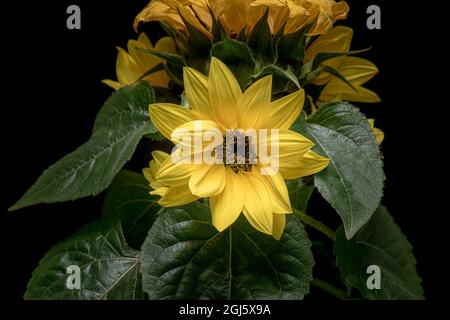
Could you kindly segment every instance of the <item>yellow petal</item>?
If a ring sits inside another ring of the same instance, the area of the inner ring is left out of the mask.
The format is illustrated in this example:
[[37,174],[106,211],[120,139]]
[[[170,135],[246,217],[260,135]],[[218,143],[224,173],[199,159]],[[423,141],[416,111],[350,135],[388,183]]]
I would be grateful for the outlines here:
[[238,0],[229,0],[225,1],[221,0],[210,0],[209,2],[220,23],[221,23],[227,35],[234,36],[238,34],[243,28],[252,23],[252,18],[249,11],[248,5],[246,1]]
[[283,178],[287,180],[300,178],[307,176],[312,175],[321,171],[326,168],[329,164],[330,160],[319,155],[311,150],[308,150],[301,158],[294,161],[288,165],[280,169],[280,173],[282,174]]
[[164,185],[169,186],[178,186],[187,185],[188,182],[192,174],[196,167],[194,165],[186,164],[181,163],[183,162],[175,163],[173,162],[171,157],[168,157],[163,163],[157,172],[156,176],[156,180]]
[[144,177],[145,177],[147,181],[152,182],[154,182],[155,181],[154,176],[153,176],[150,168],[145,168],[142,170]]
[[100,81],[115,90],[119,90],[121,87],[120,83],[119,82],[107,79]]
[[240,107],[240,115],[238,128],[245,130],[259,128],[265,123],[269,115],[271,105],[272,85],[272,76],[267,76],[257,81],[248,88],[243,94],[239,103]]
[[163,196],[158,202],[159,205],[166,207],[176,207],[184,205],[192,202],[198,200],[198,197],[192,195],[188,187],[186,186],[177,187],[169,188]]
[[243,209],[244,203],[244,198],[243,185],[241,181],[242,177],[241,174],[236,174],[230,169],[226,169],[226,183],[225,187],[221,193],[209,199],[212,216],[212,223],[220,232],[224,230],[234,223],[239,216]]
[[368,119],[368,121],[373,132],[375,136],[376,140],[379,145],[384,141],[385,136],[383,131],[379,129],[374,126],[375,124],[375,120],[373,119]]
[[355,86],[363,85],[374,77],[379,71],[376,65],[368,60],[356,57],[346,57],[343,61],[339,66],[338,71],[350,82]]
[[228,129],[234,129],[237,127],[238,119],[238,104],[242,94],[239,84],[233,74],[226,65],[216,58],[212,57],[208,84],[209,90],[210,104],[220,124]]
[[337,97],[341,97],[343,99],[341,100],[350,101],[368,103],[377,103],[381,101],[380,97],[374,92],[361,86],[357,86],[354,88],[358,91],[355,91],[345,83],[339,79],[335,78],[328,83],[322,91],[319,100],[324,102],[331,101]]
[[305,99],[305,93],[303,89],[295,92],[275,101],[271,103],[270,109],[269,116],[266,121],[261,127],[264,128],[269,128],[288,129],[292,126],[299,116],[303,108],[304,103]]
[[[336,26],[328,32],[318,37],[308,48],[305,53],[304,62],[306,63],[312,60],[319,52],[345,52],[349,51],[353,35],[353,30],[350,28],[342,26]],[[329,73],[322,72],[312,83],[320,86],[326,84],[332,77]],[[345,59],[345,57],[338,57],[333,59],[328,60],[323,64],[337,69]]]
[[138,38],[138,40],[129,40],[127,46],[129,55],[144,69],[148,70],[152,67],[158,63],[162,61],[160,58],[144,52],[137,48],[153,49],[153,46],[148,38],[145,33],[141,33]]
[[161,37],[163,38],[159,39],[155,46],[155,50],[170,53],[176,53],[176,47],[175,43],[172,38],[168,37]]
[[344,19],[346,19],[349,11],[349,7],[347,3],[344,1],[341,1],[333,3],[332,8],[332,17],[334,21]]
[[196,120],[184,124],[174,130],[171,136],[171,141],[184,151],[188,152],[182,156],[197,155],[198,159],[191,158],[192,163],[196,164],[200,164],[203,157],[198,158],[207,152],[214,152],[216,145],[223,145],[223,135],[221,127],[216,122],[208,120]]
[[310,30],[308,34],[309,35],[314,35],[323,34],[330,30],[333,26],[333,22],[326,12],[325,12],[321,10],[314,21],[313,25]]
[[250,224],[256,229],[264,233],[271,235],[273,230],[273,217],[272,206],[264,182],[256,175],[252,173],[245,173],[242,180],[243,182],[245,195],[243,212]]
[[227,182],[227,177],[224,165],[210,165],[204,164],[202,165],[198,165],[192,173],[189,182],[189,187],[192,193],[193,194],[199,197],[204,198],[217,195],[222,192]]
[[353,35],[353,31],[351,28],[342,26],[335,27],[325,34],[321,35],[315,40],[311,44],[307,49],[305,53],[304,62],[306,63],[312,60],[318,53],[323,52],[342,52],[349,51]]
[[152,156],[158,167],[160,167],[163,163],[169,156],[169,154],[165,152],[161,151],[153,151],[152,154]]
[[161,197],[166,196],[164,195],[168,192],[169,188],[167,187],[161,187],[159,188],[158,188],[150,192],[150,195],[157,195]]
[[208,83],[208,79],[202,73],[192,68],[186,67],[183,69],[184,77],[184,84],[187,100],[191,109],[199,113],[204,115],[208,119],[215,120],[215,116],[212,109],[210,105]]
[[286,223],[286,218],[284,214],[274,214],[273,219],[273,228],[272,235],[276,240],[280,240],[284,231]]
[[[288,190],[284,178],[279,172],[273,175],[269,175],[261,176],[262,181],[264,182],[270,198],[272,205],[272,212],[279,214],[293,213],[292,209],[289,196]],[[255,170],[260,170],[255,167],[254,171]],[[254,174],[258,174],[255,171]]]
[[337,96],[341,96],[343,100],[350,101],[372,103],[376,103],[382,101],[376,93],[361,86],[375,76],[378,72],[378,68],[371,62],[362,58],[352,57],[346,57],[340,65],[338,71],[355,87],[356,91],[354,90],[343,81],[335,77],[332,78],[322,91],[319,100],[322,101],[330,101]]
[[[314,143],[305,137],[295,132],[287,130],[279,130],[279,134],[278,137],[271,135],[268,140],[268,152],[272,157],[276,156],[271,152],[275,152],[278,146],[278,162],[279,170],[285,179],[288,179],[285,175],[293,169],[297,168],[297,164],[300,159],[302,159],[303,155],[311,149],[314,145]],[[261,165],[273,165],[275,164],[261,163]]]
[[174,104],[164,103],[151,104],[149,109],[151,121],[157,128],[163,136],[170,140],[172,132],[178,127],[188,122],[202,119],[202,116],[194,111]]
[[118,50],[118,56],[116,64],[116,72],[119,83],[123,86],[127,85],[132,84],[138,80],[140,76],[142,76],[145,72],[137,63],[126,51],[121,48],[117,48]]
[[[180,15],[190,24],[196,29],[205,35],[208,39],[212,39],[212,35],[202,24],[198,19],[196,15],[197,14],[193,12],[191,8],[188,9],[182,5],[178,5],[177,8],[179,12]],[[169,0],[165,0],[163,1],[167,1]]]
[[134,28],[136,32],[140,22],[157,21],[164,21],[169,23],[173,27],[177,30],[185,30],[186,28],[180,16],[176,10],[176,8],[173,8],[168,5],[167,4],[157,0],[153,0],[136,16],[134,23]]

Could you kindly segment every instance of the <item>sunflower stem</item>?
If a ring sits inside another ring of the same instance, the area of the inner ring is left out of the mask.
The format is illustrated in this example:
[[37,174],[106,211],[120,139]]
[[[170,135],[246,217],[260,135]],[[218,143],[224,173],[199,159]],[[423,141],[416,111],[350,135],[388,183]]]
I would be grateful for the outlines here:
[[340,300],[344,300],[348,299],[348,297],[345,292],[341,290],[326,282],[319,279],[313,279],[310,284],[327,292],[335,297]]
[[309,225],[325,235],[334,241],[336,240],[336,236],[335,232],[321,222],[315,219],[303,212],[294,209],[294,212],[297,217],[299,217],[302,222]]

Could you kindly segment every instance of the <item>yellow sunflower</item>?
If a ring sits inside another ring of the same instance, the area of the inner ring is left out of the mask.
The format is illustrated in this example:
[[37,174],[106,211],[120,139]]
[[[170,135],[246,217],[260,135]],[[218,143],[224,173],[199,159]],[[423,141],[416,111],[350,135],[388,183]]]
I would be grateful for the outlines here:
[[308,24],[312,24],[310,35],[322,34],[331,29],[334,21],[346,18],[349,8],[345,1],[325,0],[153,0],[136,16],[134,24],[135,30],[140,22],[157,21],[165,21],[181,34],[186,34],[187,30],[182,20],[181,16],[208,37],[212,39],[212,18],[210,14],[210,8],[215,18],[221,23],[227,35],[233,37],[239,34],[245,28],[248,35],[266,10],[269,9],[268,23],[273,34],[277,33],[286,22],[285,34],[294,32]]
[[[128,52],[121,48],[118,48],[118,55],[116,65],[116,73],[118,81],[108,80],[103,80],[102,82],[116,90],[120,89],[120,88],[134,83],[142,77],[147,72],[160,63],[164,63],[164,60],[139,50],[137,48],[153,49],[170,53],[175,53],[176,51],[174,41],[169,37],[161,38],[154,47],[148,38],[143,32],[138,36],[138,40],[128,40]],[[161,70],[146,77],[144,79],[154,86],[167,88],[170,79],[165,70]]]
[[[365,59],[348,56],[331,59],[324,63],[332,67],[338,71],[352,84],[356,91],[343,81],[336,77],[324,72],[311,83],[324,87],[318,100],[318,105],[332,101],[340,100],[359,102],[372,103],[376,103],[381,101],[380,97],[374,92],[362,86],[373,78],[379,71],[375,64]],[[349,51],[354,31],[350,28],[342,26],[337,26],[325,34],[318,37],[307,49],[305,53],[304,62],[306,63],[312,60],[317,53],[324,52]]]
[[[262,174],[269,164],[261,161],[249,163],[249,154],[245,153],[245,161],[238,161],[235,153],[231,162],[227,161],[210,164],[205,161],[191,163],[173,161],[173,157],[167,157],[151,177],[158,184],[153,183],[155,189],[176,187],[180,189],[180,193],[191,194],[197,198],[209,198],[213,225],[220,231],[226,229],[243,213],[253,227],[262,232],[273,235],[277,240],[281,237],[285,224],[285,214],[292,213],[291,206],[285,180],[298,178],[314,174],[322,170],[328,165],[329,161],[312,151],[314,144],[302,135],[289,130],[300,114],[302,109],[305,97],[304,91],[300,90],[275,101],[271,101],[272,76],[259,80],[243,92],[231,71],[218,59],[212,57],[209,77],[204,76],[193,68],[184,68],[184,86],[189,108],[173,104],[159,103],[150,105],[150,119],[163,135],[177,145],[184,142],[176,132],[185,132],[189,137],[187,144],[200,140],[202,144],[208,144],[212,141],[204,138],[211,132],[220,132],[219,141],[214,141],[216,145],[224,145],[224,149],[235,150],[235,146],[224,137],[230,132],[254,130],[260,134],[265,130],[277,133],[266,140],[268,150],[276,150],[278,169],[270,174]],[[176,206],[169,197],[165,192],[163,206]],[[254,148],[253,139],[245,140],[247,150]],[[196,148],[190,155],[183,154],[183,158],[197,157]],[[223,156],[216,153],[221,160]]]

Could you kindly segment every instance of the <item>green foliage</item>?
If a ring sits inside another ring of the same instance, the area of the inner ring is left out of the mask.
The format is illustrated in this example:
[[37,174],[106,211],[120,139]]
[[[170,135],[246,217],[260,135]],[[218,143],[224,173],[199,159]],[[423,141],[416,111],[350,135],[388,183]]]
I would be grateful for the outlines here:
[[300,84],[291,67],[289,67],[285,70],[275,65],[267,65],[257,74],[251,77],[254,81],[270,75],[273,79],[272,94],[278,94],[288,91],[289,85],[293,85],[293,87],[297,90],[301,88]]
[[330,165],[325,169],[314,176],[315,185],[324,198],[333,206],[342,218],[347,238],[352,238],[361,227],[368,222],[380,203],[383,191],[384,176],[379,148],[368,122],[364,115],[355,107],[347,103],[332,103],[322,107],[311,117],[306,122],[303,129],[305,134],[315,142],[315,151],[330,159]]
[[36,182],[10,210],[14,210],[40,203],[49,203],[73,200],[88,196],[95,195],[106,189],[123,166],[132,156],[139,142],[143,135],[156,133],[157,129],[150,122],[148,112],[148,105],[156,100],[152,87],[143,80],[136,85],[120,89],[112,94],[100,111],[95,122],[93,133],[89,141],[70,154],[63,158],[46,170]]
[[232,70],[242,89],[250,80],[255,68],[255,62],[250,49],[244,42],[237,41],[224,36],[223,40],[214,44],[211,49],[211,56],[216,57],[227,65]]
[[[127,245],[123,236],[119,221],[101,221],[89,225],[51,249],[40,262],[38,268],[34,271],[26,292],[23,298],[31,300],[91,300],[142,299],[141,278],[139,271],[140,265],[138,252],[130,249]],[[66,270],[71,266],[78,266],[80,270],[80,289],[67,287],[67,283],[70,275]]]
[[295,216],[288,217],[285,231],[280,241],[256,231],[242,217],[229,229],[220,233],[212,226],[209,209],[199,202],[176,209],[166,209],[155,222],[142,248],[141,258],[144,290],[151,299],[302,299],[309,289],[309,283],[312,277],[313,258],[310,249],[311,244],[299,220]]
[[[412,247],[385,207],[380,206],[368,224],[361,229],[351,240],[347,240],[343,229],[338,230],[335,248],[335,252],[342,277],[347,284],[359,290],[364,298],[374,300],[392,300],[396,299],[407,300],[423,299],[423,290],[421,286],[421,280],[415,269],[416,261],[412,253]],[[370,275],[366,273],[367,268],[372,265],[380,266],[381,276],[381,288],[369,290],[366,281]]]
[[248,43],[249,47],[253,50],[254,55],[257,65],[257,69],[261,69],[265,65],[273,63],[274,59],[273,38],[267,19],[269,11],[267,9],[265,13],[261,18],[254,27],[248,39]]
[[103,208],[103,216],[106,218],[115,219],[121,221],[124,234],[128,242],[132,246],[139,249],[147,235],[148,231],[156,218],[158,211],[162,209],[156,204],[158,197],[149,195],[150,190],[149,183],[142,175],[129,171],[122,171],[116,177],[108,191],[105,200]]

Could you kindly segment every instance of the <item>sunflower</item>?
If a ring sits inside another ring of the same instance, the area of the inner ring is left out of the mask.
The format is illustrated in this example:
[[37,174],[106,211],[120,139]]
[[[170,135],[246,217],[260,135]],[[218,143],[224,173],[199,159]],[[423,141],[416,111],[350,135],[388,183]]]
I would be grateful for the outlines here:
[[[138,40],[128,40],[128,52],[123,49],[118,47],[118,55],[116,65],[116,73],[118,81],[108,80],[103,80],[102,82],[116,90],[120,89],[120,88],[134,83],[142,77],[147,72],[159,64],[164,62],[164,60],[139,50],[137,48],[153,49],[153,45],[145,34],[141,33],[138,38]],[[167,88],[169,83],[169,77],[164,69],[143,78],[146,80],[152,85],[154,86]],[[174,41],[169,37],[164,37],[157,42],[154,49],[161,51],[172,53],[176,53]]]
[[[346,56],[332,59],[324,63],[334,68],[351,83],[355,90],[343,81],[336,77],[324,72],[311,83],[324,87],[318,100],[319,105],[327,102],[339,100],[370,103],[376,103],[381,101],[378,95],[374,92],[362,86],[374,77],[378,72],[378,68],[371,61],[356,57]],[[306,50],[304,59],[304,63],[311,61],[317,53],[324,52],[345,52],[350,50],[351,43],[354,31],[350,28],[342,26],[337,26],[325,34],[318,37]]]
[[182,35],[188,32],[181,16],[189,23],[209,38],[212,39],[212,22],[211,11],[221,24],[226,34],[231,37],[238,35],[245,29],[248,35],[267,9],[269,9],[268,22],[273,34],[276,34],[286,23],[285,34],[291,33],[311,23],[310,35],[322,34],[331,29],[333,24],[336,20],[345,19],[349,10],[348,4],[344,1],[337,2],[333,0],[153,0],[135,18],[134,26],[136,31],[140,22],[157,21],[165,21]]
[[[184,194],[190,194],[198,198],[209,198],[213,225],[220,231],[226,229],[243,213],[252,226],[263,233],[270,234],[279,240],[285,227],[285,214],[293,213],[285,180],[298,178],[314,174],[322,170],[328,165],[329,161],[311,150],[314,146],[313,142],[298,133],[289,130],[301,113],[305,97],[304,91],[300,90],[275,101],[271,101],[272,76],[266,77],[257,81],[243,93],[236,79],[230,70],[218,59],[212,58],[208,77],[191,68],[184,68],[184,85],[189,108],[173,104],[159,103],[150,105],[150,119],[163,135],[177,145],[183,142],[177,132],[186,132],[189,137],[187,144],[199,140],[205,144],[205,137],[211,132],[221,133],[215,146],[223,145],[225,150],[236,150],[233,140],[226,138],[229,132],[237,132],[253,130],[259,134],[266,131],[277,132],[266,140],[268,150],[277,150],[277,169],[268,174],[263,172],[271,165],[264,161],[250,162],[249,157],[250,152],[246,152],[244,161],[239,161],[236,153],[222,162],[223,154],[216,153],[216,163],[198,162],[175,161],[172,156],[167,158],[152,177],[159,185],[152,184],[157,191],[161,186],[182,188]],[[254,150],[256,146],[251,139],[244,138],[246,150]],[[184,159],[198,156],[195,146],[191,154],[183,154]],[[166,201],[161,205],[176,206]]]

